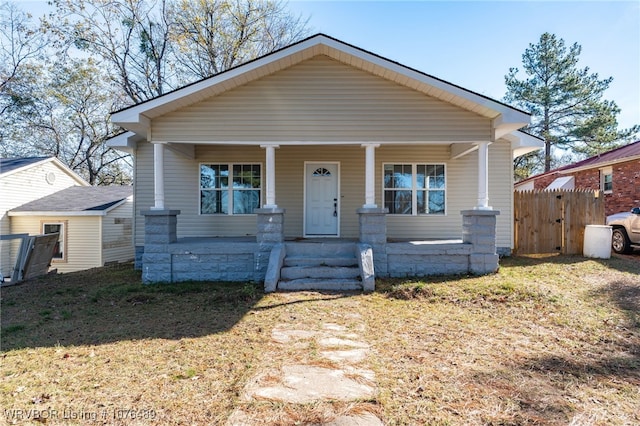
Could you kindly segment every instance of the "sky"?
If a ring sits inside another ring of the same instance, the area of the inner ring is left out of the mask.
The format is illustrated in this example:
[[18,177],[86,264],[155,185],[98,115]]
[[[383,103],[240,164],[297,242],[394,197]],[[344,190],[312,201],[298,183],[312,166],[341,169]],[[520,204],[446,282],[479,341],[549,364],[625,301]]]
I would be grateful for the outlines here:
[[583,1],[372,1],[298,1],[289,2],[293,11],[310,17],[309,22],[313,32],[321,32],[371,52],[497,100],[502,99],[506,92],[504,77],[512,66],[520,69],[519,78],[526,78],[522,68],[522,55],[529,44],[536,44],[544,32],[552,33],[564,40],[567,46],[577,43],[583,47],[578,67],[587,67],[601,79],[613,76],[613,81],[603,98],[615,101],[622,111],[618,117],[620,127],[625,128],[640,123],[640,1],[609,1],[603,2]]
[[[577,42],[582,48],[578,67],[587,67],[601,79],[613,77],[613,81],[603,98],[613,100],[621,109],[618,119],[621,129],[640,123],[640,1],[508,1],[384,1],[290,0],[289,7],[292,12],[309,18],[311,33],[323,33],[381,56],[494,99],[501,100],[506,92],[504,77],[512,66],[520,69],[519,78],[527,78],[522,70],[522,55],[529,44],[536,44],[544,32],[552,33],[564,40],[567,47]],[[46,0],[33,1],[17,0],[18,4],[25,10],[41,14],[46,6]]]

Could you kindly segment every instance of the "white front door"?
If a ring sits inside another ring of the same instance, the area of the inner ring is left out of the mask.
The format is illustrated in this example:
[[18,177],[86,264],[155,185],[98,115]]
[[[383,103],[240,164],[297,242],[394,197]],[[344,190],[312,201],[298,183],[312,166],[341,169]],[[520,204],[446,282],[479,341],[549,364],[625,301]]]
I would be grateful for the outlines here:
[[305,163],[305,236],[338,236],[339,222],[339,163]]

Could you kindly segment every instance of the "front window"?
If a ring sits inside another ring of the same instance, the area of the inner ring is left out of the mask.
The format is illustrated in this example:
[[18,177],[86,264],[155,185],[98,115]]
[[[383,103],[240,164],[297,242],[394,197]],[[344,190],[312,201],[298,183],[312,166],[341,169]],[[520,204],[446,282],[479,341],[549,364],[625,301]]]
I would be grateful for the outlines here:
[[200,214],[252,214],[254,210],[260,206],[261,194],[261,166],[257,164],[201,164],[200,169]]
[[42,223],[42,234],[49,234],[58,233],[58,239],[55,246],[53,255],[52,260],[56,260],[61,261],[66,259],[66,248],[65,244],[66,240],[65,235],[66,228],[64,222],[58,222],[54,223]]
[[613,189],[613,177],[612,168],[609,167],[601,170],[601,189],[606,193],[611,193]]
[[384,192],[384,204],[390,214],[407,214],[411,215],[426,214],[445,214],[446,200],[446,181],[444,164],[385,164],[383,188]]

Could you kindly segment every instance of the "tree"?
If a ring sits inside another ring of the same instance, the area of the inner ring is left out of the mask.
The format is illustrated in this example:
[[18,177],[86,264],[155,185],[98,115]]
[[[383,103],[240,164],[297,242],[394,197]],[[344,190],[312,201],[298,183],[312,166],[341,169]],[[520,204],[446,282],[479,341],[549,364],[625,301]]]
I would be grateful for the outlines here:
[[29,93],[29,88],[33,82],[38,80],[40,73],[37,63],[44,59],[44,53],[47,46],[47,41],[42,32],[33,24],[31,16],[19,10],[14,3],[2,2],[0,6],[0,139],[3,143],[1,154],[5,155],[6,141],[9,139],[16,112],[29,107],[32,99]]
[[524,174],[536,169],[542,163],[544,171],[549,171],[554,161],[554,147],[584,157],[612,149],[623,141],[632,137],[640,130],[639,125],[629,129],[619,130],[616,118],[620,111],[615,102],[601,99],[612,81],[611,77],[600,80],[597,73],[590,74],[588,66],[581,69],[577,66],[582,47],[576,43],[566,49],[564,39],[558,39],[554,34],[544,33],[536,45],[530,44],[523,55],[523,69],[528,77],[522,80],[518,78],[518,68],[511,68],[505,78],[507,89],[505,100],[520,108],[530,111],[533,115],[532,124],[528,127],[527,131],[545,140],[545,154],[540,161],[537,154],[532,154],[519,160],[515,167],[522,167],[518,172]]
[[125,103],[137,103],[161,95],[171,88],[172,78],[169,74],[170,32],[171,25],[168,21],[166,1],[152,2],[141,0],[54,0],[56,11],[46,22],[46,30],[57,37],[59,46],[66,50],[74,47],[94,58],[107,68],[109,77],[129,100]]
[[4,111],[0,118],[1,155],[52,155],[58,158],[93,184],[121,183],[130,181],[126,163],[129,158],[105,146],[105,141],[119,130],[110,123],[109,112],[159,96],[179,85],[217,73],[293,42],[304,35],[306,23],[290,15],[279,0],[51,0],[56,9],[37,26],[14,6],[1,6],[2,26],[0,34],[2,85],[0,104]]
[[129,103],[137,103],[163,94],[183,84],[207,77],[277,49],[306,35],[306,22],[288,13],[280,1],[264,0],[55,0],[56,12],[48,22],[48,30],[57,35],[61,46],[72,46],[91,55],[109,68],[111,77],[129,99]]
[[83,59],[67,59],[52,63],[42,71],[40,80],[31,87],[30,93],[32,97],[30,108],[21,110],[18,114],[19,119],[13,126],[12,155],[32,154],[54,156],[62,161],[93,185],[121,184],[130,182],[130,177],[126,171],[126,156],[106,146],[104,142],[107,138],[116,134],[117,130],[110,122],[109,115],[113,106],[107,78],[91,58]]
[[294,16],[286,11],[285,5],[281,1],[265,0],[247,0],[243,1],[223,0],[180,0],[170,8],[174,25],[173,40],[175,44],[174,53],[176,57],[177,70],[182,82],[205,78],[257,57],[281,48],[304,37],[307,33],[306,23],[300,16]]

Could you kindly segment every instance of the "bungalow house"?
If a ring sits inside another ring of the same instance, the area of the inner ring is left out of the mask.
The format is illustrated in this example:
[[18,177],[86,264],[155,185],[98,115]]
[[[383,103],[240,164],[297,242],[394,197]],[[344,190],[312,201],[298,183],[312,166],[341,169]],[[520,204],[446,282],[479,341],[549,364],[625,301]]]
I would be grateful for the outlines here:
[[196,280],[264,280],[266,290],[306,288],[372,288],[375,276],[399,276],[450,273],[492,273],[498,268],[498,253],[509,253],[513,245],[512,194],[512,158],[542,147],[541,141],[517,130],[530,123],[530,114],[320,33],[265,56],[145,102],[114,112],[111,119],[127,131],[109,141],[110,146],[134,154],[135,197],[134,239],[144,282]]
[[633,207],[640,207],[640,140],[615,149],[551,171],[532,176],[517,183],[514,187],[517,191],[552,189],[583,189],[598,190],[604,195],[606,215],[630,211]]
[[[77,186],[88,187],[88,183],[55,157],[24,157],[20,158],[6,158],[0,159],[0,235],[5,236],[12,234],[11,221],[8,212],[12,209],[24,204],[49,195],[66,188]],[[4,239],[0,242],[0,274],[4,277],[11,276],[15,260],[15,252],[12,254],[12,247],[17,245],[12,240]]]
[[58,240],[51,263],[51,267],[62,273],[72,272],[102,266],[109,263],[131,261],[134,257],[132,237],[133,188],[129,186],[73,186],[14,208],[8,212],[11,222],[11,233],[16,234],[27,234],[34,235],[52,233],[59,233]]

